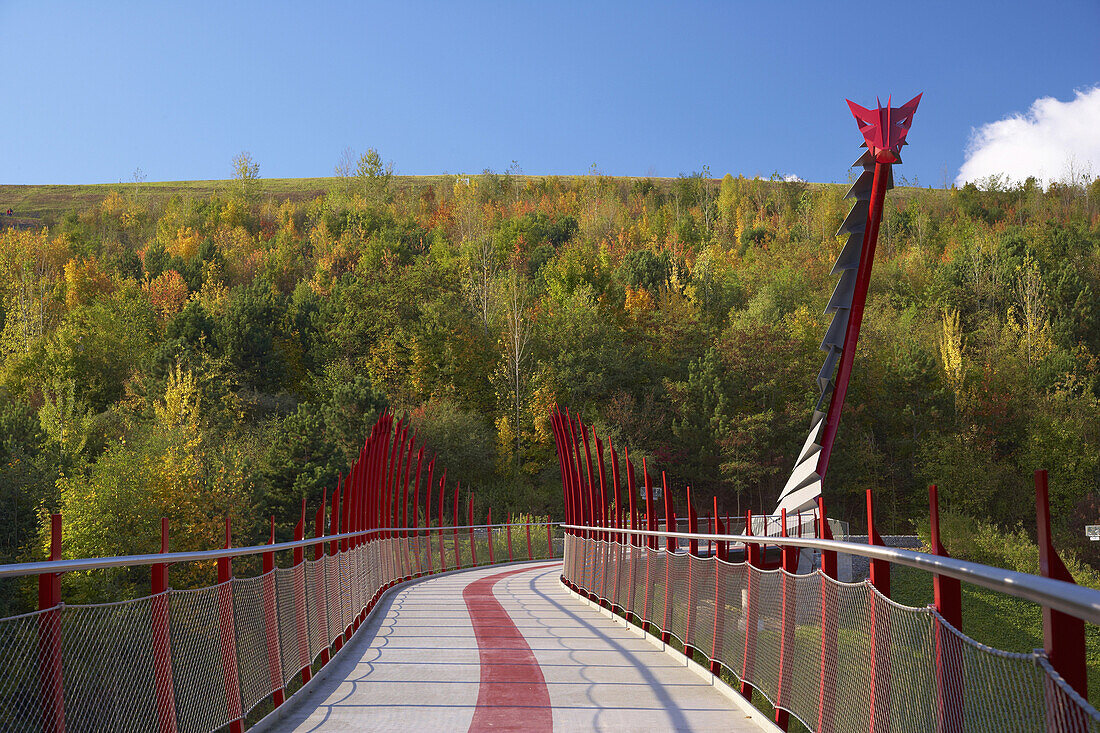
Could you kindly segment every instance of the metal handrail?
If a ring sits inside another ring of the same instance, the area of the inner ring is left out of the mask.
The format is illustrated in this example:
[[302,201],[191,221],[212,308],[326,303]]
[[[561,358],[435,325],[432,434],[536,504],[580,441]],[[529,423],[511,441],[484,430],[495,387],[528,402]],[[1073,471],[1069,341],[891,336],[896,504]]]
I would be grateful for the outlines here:
[[255,546],[223,548],[214,550],[134,555],[103,558],[88,558],[68,560],[42,561],[0,565],[0,578],[122,567],[202,561],[206,561],[304,548],[319,544],[382,533],[401,533],[408,534],[420,532],[469,530],[499,528],[509,526],[514,527],[560,525],[554,522],[528,522],[526,523],[429,527],[400,527],[382,528]]
[[953,558],[884,546],[811,538],[671,532],[563,524],[562,529],[569,530],[658,537],[667,537],[723,542],[783,545],[836,552],[886,561],[938,574],[1007,594],[1067,613],[1093,624],[1100,625],[1100,591],[1067,582],[1021,572],[1002,569]]

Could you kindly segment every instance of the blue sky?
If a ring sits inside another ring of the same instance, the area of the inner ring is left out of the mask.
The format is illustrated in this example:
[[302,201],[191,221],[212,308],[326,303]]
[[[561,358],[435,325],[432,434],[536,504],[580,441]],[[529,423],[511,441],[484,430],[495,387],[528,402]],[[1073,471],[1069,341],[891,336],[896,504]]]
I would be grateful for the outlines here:
[[0,1],[0,68],[4,69],[0,113],[0,183],[92,183],[128,180],[139,166],[150,180],[228,178],[233,155],[249,150],[266,177],[327,176],[345,147],[375,147],[405,175],[505,170],[514,159],[527,174],[585,174],[593,164],[607,174],[676,176],[708,165],[713,174],[795,174],[812,181],[844,181],[861,139],[843,100],[848,97],[867,106],[892,93],[898,103],[924,91],[898,174],[935,186],[956,179],[973,130],[1016,113],[1026,113],[1037,99],[1050,96],[1065,102],[1100,83],[1100,2],[931,2],[846,4],[826,2],[658,3],[403,2],[399,3],[69,3]]

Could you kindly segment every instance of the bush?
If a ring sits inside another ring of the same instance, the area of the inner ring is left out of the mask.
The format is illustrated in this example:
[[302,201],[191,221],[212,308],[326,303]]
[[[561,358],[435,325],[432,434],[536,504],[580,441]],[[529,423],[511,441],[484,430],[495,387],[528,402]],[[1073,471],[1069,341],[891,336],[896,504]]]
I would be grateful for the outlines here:
[[[1039,556],[1038,547],[1020,523],[1010,529],[1003,529],[988,521],[978,520],[959,512],[943,509],[940,518],[941,541],[952,557],[959,559],[1030,574],[1039,574]],[[1100,573],[1083,563],[1072,553],[1065,551],[1058,551],[1074,579],[1078,584],[1100,590]],[[931,550],[930,524],[924,519],[917,528],[925,553]]]

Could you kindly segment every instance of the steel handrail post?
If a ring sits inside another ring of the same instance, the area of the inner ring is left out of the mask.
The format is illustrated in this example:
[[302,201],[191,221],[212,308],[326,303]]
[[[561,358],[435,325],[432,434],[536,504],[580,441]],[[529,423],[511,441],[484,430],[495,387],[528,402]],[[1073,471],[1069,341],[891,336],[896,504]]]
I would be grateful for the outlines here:
[[[151,610],[154,674],[154,684],[157,701],[158,729],[161,733],[174,733],[177,729],[175,707],[175,700],[171,656],[168,563],[156,563],[151,566],[151,591],[153,596]],[[169,522],[167,517],[161,517],[160,554],[166,554],[169,550]]]
[[[228,718],[231,733],[242,733],[243,717],[240,694],[239,674],[237,660],[232,584],[232,573],[231,558],[225,557],[217,561],[218,577],[217,595],[218,601],[221,657]],[[225,519],[225,549],[231,547],[231,525],[228,515]]]

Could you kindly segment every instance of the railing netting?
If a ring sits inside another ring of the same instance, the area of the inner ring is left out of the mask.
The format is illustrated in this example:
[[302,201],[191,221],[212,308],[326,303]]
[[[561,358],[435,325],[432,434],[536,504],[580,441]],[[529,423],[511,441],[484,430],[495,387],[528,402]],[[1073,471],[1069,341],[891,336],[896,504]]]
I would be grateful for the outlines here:
[[61,605],[43,611],[0,620],[0,664],[6,672],[0,680],[0,731],[53,730],[62,718],[67,732],[175,730],[184,733],[217,731],[244,717],[316,662],[357,620],[387,586],[418,576],[469,567],[490,564],[490,542],[493,562],[561,557],[562,542],[552,538],[549,524],[399,531],[343,551],[249,578],[234,578],[213,587],[173,591],[134,600],[102,605]]
[[817,571],[804,576],[701,556],[566,534],[563,577],[579,591],[721,663],[740,681],[748,683],[778,708],[788,711],[812,730],[833,731],[889,730],[893,733],[936,731],[1100,731],[1100,714],[1053,670],[1041,649],[1029,654],[1003,652],[975,642],[945,622],[935,609],[902,606],[886,598],[868,582],[850,584],[836,581]]

